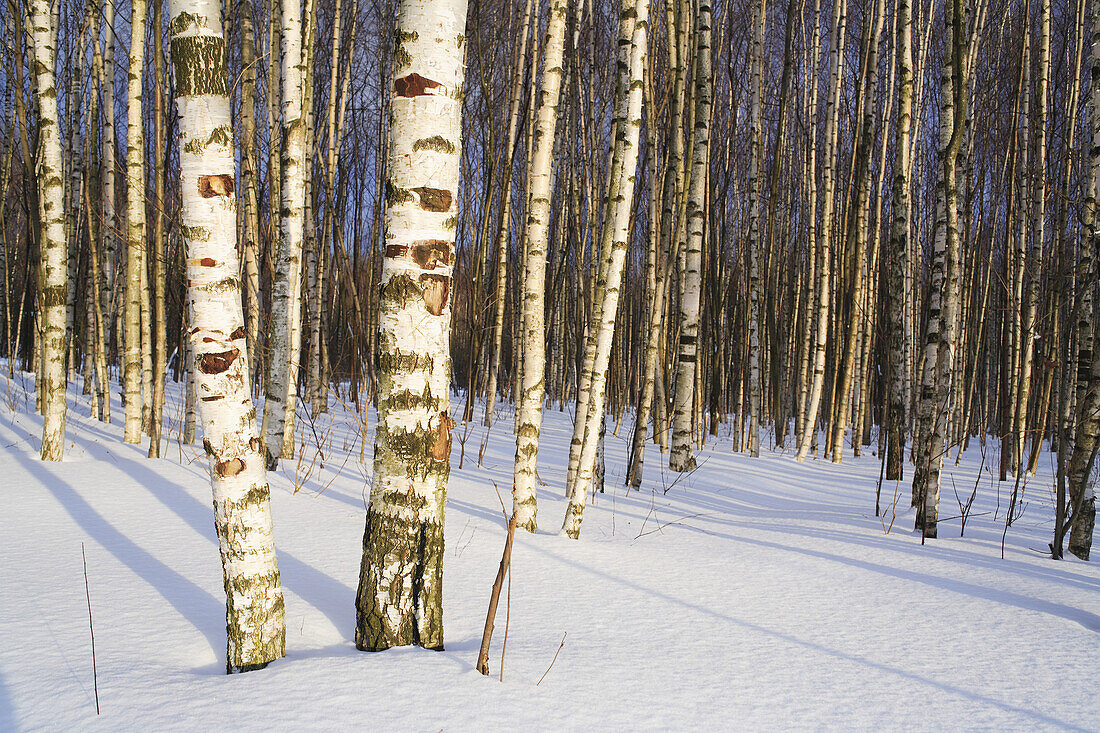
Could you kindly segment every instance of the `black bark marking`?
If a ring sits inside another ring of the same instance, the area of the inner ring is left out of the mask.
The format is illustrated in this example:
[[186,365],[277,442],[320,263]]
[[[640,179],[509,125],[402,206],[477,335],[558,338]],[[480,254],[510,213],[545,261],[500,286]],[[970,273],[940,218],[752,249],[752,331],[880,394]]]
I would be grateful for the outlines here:
[[398,259],[402,258],[408,253],[408,248],[404,245],[387,245],[385,248],[385,258]]
[[438,275],[425,273],[419,276],[419,282],[424,290],[422,296],[426,308],[431,314],[437,316],[441,315],[447,303],[449,292],[450,277],[443,275]]
[[175,75],[175,93],[177,98],[204,95],[225,96],[228,92],[228,77],[225,64],[225,42],[221,36],[207,35],[187,36],[171,38],[171,54]]
[[452,193],[448,190],[425,187],[419,187],[410,189],[419,195],[420,207],[425,210],[435,212],[446,212],[451,208],[452,200]]
[[416,73],[413,73],[394,80],[394,91],[397,96],[408,98],[425,95],[429,94],[428,90],[442,87],[441,83],[426,78]]
[[238,326],[230,335],[230,339],[233,340],[243,339],[246,338],[246,332],[243,326]]
[[224,352],[217,352],[202,354],[198,360],[198,367],[203,373],[210,374],[217,374],[227,371],[240,354],[240,349],[232,349]]
[[207,257],[199,260],[199,265],[205,267],[212,267],[216,266],[216,261],[212,258]]
[[211,198],[219,196],[229,196],[233,194],[235,190],[234,182],[232,176],[227,174],[217,174],[213,175],[203,175],[198,177],[198,188],[200,195],[204,198]]

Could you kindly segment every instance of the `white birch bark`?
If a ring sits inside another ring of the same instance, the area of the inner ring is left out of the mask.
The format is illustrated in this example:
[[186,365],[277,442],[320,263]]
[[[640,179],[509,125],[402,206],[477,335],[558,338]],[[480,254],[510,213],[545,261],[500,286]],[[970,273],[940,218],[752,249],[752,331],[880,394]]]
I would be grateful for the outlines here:
[[905,388],[907,344],[911,335],[907,332],[905,274],[909,245],[909,178],[911,165],[909,140],[913,118],[913,65],[911,0],[899,0],[897,7],[897,58],[898,110],[896,131],[892,202],[893,217],[887,262],[889,283],[887,289],[888,388],[886,480],[898,481],[902,480],[908,409]]
[[761,396],[760,322],[759,303],[760,293],[759,254],[761,246],[760,229],[761,182],[762,124],[761,102],[763,78],[763,48],[766,26],[766,0],[752,0],[752,68],[750,114],[750,166],[748,268],[748,281],[750,306],[748,364],[749,400],[748,449],[751,457],[759,457],[759,419]]
[[627,115],[629,83],[631,72],[631,54],[635,21],[634,4],[627,0],[620,5],[618,73],[611,132],[612,151],[607,180],[605,218],[599,242],[599,265],[593,294],[591,314],[586,324],[582,365],[578,384],[576,409],[567,470],[566,497],[572,496],[580,463],[580,455],[589,423],[587,414],[591,404],[591,392],[602,313],[613,255],[613,240],[616,217],[612,210],[621,196],[619,188],[622,184],[623,144]]
[[692,442],[693,407],[695,394],[701,290],[702,248],[707,222],[707,177],[709,166],[709,135],[712,99],[711,52],[711,6],[709,0],[700,0],[696,18],[696,56],[694,78],[694,98],[693,145],[690,184],[687,199],[687,226],[688,234],[684,260],[679,359],[674,400],[673,432],[669,461],[671,470],[682,472],[693,470],[696,466]]
[[146,0],[131,0],[131,38],[128,79],[127,188],[127,251],[124,314],[124,349],[123,364],[125,412],[124,442],[134,444],[141,443],[143,410],[142,389],[143,378],[141,309],[142,299],[142,273],[145,268],[145,163],[142,109]]
[[[104,41],[102,87],[103,128],[102,133],[102,203],[103,211],[101,231],[104,252],[101,282],[102,292],[101,296],[105,312],[104,323],[105,339],[108,344],[114,341],[111,334],[115,332],[116,310],[113,306],[115,289],[115,272],[117,255],[116,234],[118,227],[116,211],[116,142],[115,119],[115,33],[114,29],[115,3],[106,3],[104,10]],[[108,399],[104,409],[106,422],[110,422]]]
[[1089,93],[1087,180],[1081,260],[1079,265],[1081,294],[1077,318],[1077,404],[1073,447],[1067,472],[1071,513],[1069,551],[1083,560],[1089,560],[1095,521],[1096,481],[1093,470],[1100,438],[1100,350],[1096,349],[1097,328],[1093,291],[1096,280],[1098,245],[1100,241],[1100,221],[1097,216],[1096,203],[1100,188],[1100,84],[1095,83],[1100,74],[1100,0],[1091,0],[1093,30],[1091,40],[1090,76],[1093,81]]
[[300,338],[300,304],[302,249],[306,187],[306,122],[303,118],[305,91],[302,14],[300,0],[282,0],[280,38],[282,104],[282,134],[279,221],[274,276],[272,287],[271,320],[269,339],[270,355],[265,383],[265,402],[262,431],[264,436],[269,470],[273,470],[284,453],[287,412],[295,409],[298,360],[295,335]]
[[816,331],[812,364],[813,374],[806,402],[806,413],[795,461],[803,462],[809,452],[815,436],[824,380],[826,350],[829,332],[832,230],[833,222],[836,152],[845,61],[846,0],[836,0],[833,15],[831,78],[826,117],[824,163],[822,186],[822,212],[819,225],[814,233],[818,251],[817,274]]
[[917,500],[916,526],[925,538],[936,538],[937,531],[940,473],[944,457],[947,426],[951,405],[956,326],[959,295],[959,241],[956,173],[957,154],[966,115],[965,85],[960,84],[960,64],[965,48],[961,30],[965,28],[965,0],[947,0],[945,7],[945,50],[941,84],[941,104],[935,234],[928,305],[928,319],[921,393],[917,456],[913,482],[913,493]]
[[408,644],[443,649],[443,594],[444,512],[454,420],[449,416],[451,292],[457,222],[457,194],[460,170],[465,0],[403,0],[398,11],[398,31],[391,94],[391,119],[386,183],[385,242],[379,317],[378,406],[374,467],[357,599],[356,647],[370,651]]
[[251,394],[237,250],[235,166],[228,91],[229,83],[220,5],[216,0],[171,0],[170,32],[179,127],[182,234],[186,248],[190,320],[188,338],[194,353],[194,376],[206,451],[210,456],[215,518],[227,597],[227,673],[257,669],[284,655],[285,633],[283,596],[275,554],[272,520],[262,446],[257,433]]
[[520,393],[517,408],[517,437],[514,470],[513,509],[517,526],[533,533],[536,529],[537,462],[545,387],[545,276],[549,234],[552,166],[562,79],[567,0],[551,0],[544,49],[543,81],[534,126],[533,147],[529,184],[530,190],[527,210],[526,269],[522,290],[523,350]]
[[[524,69],[527,58],[527,47],[532,14],[538,22],[538,8],[532,0],[527,0],[517,66],[515,70],[509,101],[510,119],[503,168],[504,181],[500,209],[501,222],[497,239],[497,267],[494,299],[495,309],[492,334],[488,356],[488,374],[486,388],[486,401],[483,422],[486,427],[491,425],[498,389],[498,376],[501,359],[506,290],[508,270],[507,266],[512,194],[512,176],[519,120],[522,114],[521,98],[525,76]],[[532,55],[532,75],[537,67],[537,43],[531,44],[536,47]]]
[[649,0],[624,0],[622,15],[633,15],[632,40],[629,55],[629,79],[620,91],[627,100],[625,113],[620,126],[621,145],[616,142],[618,162],[613,161],[612,170],[620,179],[616,186],[617,195],[609,201],[607,214],[611,230],[610,256],[604,296],[596,336],[586,418],[575,483],[571,491],[562,530],[569,538],[578,539],[588,495],[593,489],[596,476],[597,452],[605,419],[605,401],[608,373],[624,267],[630,236],[630,223],[634,197],[641,125],[646,62],[648,52]]
[[68,263],[65,229],[63,166],[55,81],[56,61],[55,35],[51,27],[50,4],[48,0],[33,0],[30,4],[30,22],[33,47],[33,67],[34,85],[39,107],[38,134],[39,156],[35,172],[38,186],[40,229],[40,266],[42,290],[42,320],[44,327],[42,350],[42,380],[37,386],[42,397],[44,421],[40,456],[42,460],[61,461],[64,451],[66,407],[65,339],[66,333],[66,306]]

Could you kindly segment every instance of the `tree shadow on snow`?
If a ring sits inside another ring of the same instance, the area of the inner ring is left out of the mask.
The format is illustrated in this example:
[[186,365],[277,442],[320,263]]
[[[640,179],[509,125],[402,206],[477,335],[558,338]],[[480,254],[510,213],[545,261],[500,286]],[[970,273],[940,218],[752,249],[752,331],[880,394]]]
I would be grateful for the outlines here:
[[[1023,716],[1044,724],[1072,730],[1084,730],[1080,727],[1037,711],[1019,706],[877,661],[855,653],[833,648],[749,621],[733,617],[670,595],[662,591],[647,587],[596,568],[577,563],[575,558],[561,557],[547,547],[532,543],[528,548],[573,569],[582,571],[614,584],[655,597],[663,601],[743,628],[751,632],[768,636],[775,639],[841,660],[858,664],[923,685],[985,705]],[[799,548],[788,548],[770,543],[763,543],[767,546],[799,552]],[[821,553],[830,559],[844,561],[849,560]],[[748,543],[754,540],[740,540]]]
[[156,591],[203,635],[217,656],[221,656],[225,646],[225,636],[219,627],[224,618],[224,605],[197,584],[162,562],[134,542],[99,513],[70,485],[36,457],[17,450],[13,455],[26,470],[47,490],[52,494],[76,523],[92,538]]

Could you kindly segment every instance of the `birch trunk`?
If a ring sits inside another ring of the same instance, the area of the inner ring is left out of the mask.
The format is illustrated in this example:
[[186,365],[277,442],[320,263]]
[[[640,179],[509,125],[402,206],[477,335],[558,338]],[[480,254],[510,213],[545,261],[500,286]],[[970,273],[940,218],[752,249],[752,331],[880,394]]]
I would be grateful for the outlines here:
[[[850,197],[849,214],[854,210],[852,221],[856,241],[852,269],[851,305],[844,334],[843,357],[838,364],[837,408],[832,430],[830,452],[833,463],[842,462],[844,449],[843,445],[850,418],[852,401],[850,395],[853,383],[860,389],[858,356],[861,351],[861,337],[868,325],[864,304],[870,198],[870,183],[872,174],[871,153],[874,148],[873,138],[875,113],[874,103],[877,97],[879,40],[884,23],[885,5],[883,0],[877,0],[874,7],[874,19],[867,19],[870,24],[866,48],[866,66],[863,93],[861,126],[855,151],[853,191]],[[858,445],[860,426],[855,425],[856,444]]]
[[443,589],[444,517],[453,421],[449,415],[451,289],[455,247],[460,160],[464,34],[467,7],[465,0],[403,0],[400,7],[391,99],[391,119],[386,183],[385,244],[380,304],[378,376],[379,387],[374,469],[357,600],[356,647],[370,652],[408,643],[435,649],[443,648]]
[[295,410],[298,356],[294,341],[300,327],[301,266],[307,167],[306,152],[306,122],[304,118],[305,78],[301,5],[298,0],[282,0],[280,35],[282,105],[282,131],[280,199],[274,278],[272,285],[271,321],[269,337],[270,356],[265,384],[265,404],[262,428],[269,470],[276,469],[278,459],[284,455],[286,426],[289,411]]
[[936,538],[941,467],[946,449],[946,437],[951,405],[956,325],[959,295],[959,243],[956,174],[957,155],[966,118],[965,84],[960,83],[966,43],[963,39],[965,24],[965,0],[948,0],[945,9],[945,44],[944,65],[941,80],[941,112],[939,136],[939,170],[937,188],[936,219],[921,395],[916,467],[914,471],[913,492],[917,500],[916,526],[925,538]]
[[142,272],[145,267],[145,162],[142,107],[146,0],[131,0],[131,33],[128,81],[127,187],[127,249],[124,316],[125,344],[123,369],[125,411],[124,442],[132,444],[141,443],[143,409],[142,388],[143,374],[142,353]]
[[172,0],[170,28],[180,139],[181,229],[187,252],[190,317],[189,340],[195,356],[195,376],[206,450],[211,457],[215,523],[220,546],[227,601],[227,673],[258,669],[284,655],[285,633],[283,596],[275,553],[269,490],[251,395],[237,251],[233,137],[230,122],[229,79],[219,3],[214,0]]
[[[1100,241],[1100,222],[1097,217],[1096,203],[1100,188],[1100,85],[1094,82],[1100,75],[1100,35],[1097,31],[1100,17],[1100,0],[1091,0],[1093,27],[1091,46],[1090,73],[1093,80],[1089,93],[1087,195],[1085,203],[1080,266],[1080,305],[1077,316],[1077,405],[1073,446],[1067,473],[1071,509],[1069,551],[1083,560],[1089,560],[1095,521],[1095,479],[1092,472],[1100,442],[1100,351],[1094,347],[1097,336],[1095,307],[1093,297],[1096,281],[1098,245]],[[1059,545],[1061,541],[1060,533],[1055,534]]]
[[608,372],[627,250],[630,239],[630,224],[634,198],[646,65],[648,50],[649,0],[624,0],[622,14],[633,16],[632,35],[628,67],[628,82],[619,90],[626,99],[626,113],[620,122],[621,142],[616,144],[618,161],[612,162],[612,174],[618,174],[617,195],[609,200],[607,214],[611,228],[610,256],[604,298],[600,312],[588,399],[587,422],[579,458],[576,481],[572,488],[562,530],[569,538],[578,539],[588,495],[593,489],[597,473],[597,453],[603,437]]
[[692,443],[693,400],[695,389],[700,313],[702,250],[707,221],[707,174],[709,166],[709,133],[712,98],[711,53],[711,8],[709,0],[701,0],[696,18],[696,56],[694,78],[694,101],[693,144],[690,189],[688,193],[687,214],[688,237],[685,249],[681,329],[679,343],[679,363],[674,401],[673,433],[669,464],[672,470],[681,472],[693,470],[696,464]]
[[817,432],[817,420],[824,383],[826,347],[828,342],[830,309],[831,251],[837,142],[845,57],[844,53],[847,0],[836,0],[833,16],[831,87],[826,115],[824,166],[822,186],[822,212],[819,225],[814,233],[818,250],[817,272],[816,337],[813,358],[813,375],[806,403],[806,415],[796,457],[799,462],[805,461]]
[[44,329],[42,352],[42,380],[37,386],[43,400],[44,416],[41,451],[41,460],[60,461],[63,456],[65,440],[66,400],[65,346],[68,258],[65,228],[63,165],[55,81],[56,59],[56,37],[51,26],[50,3],[46,0],[31,0],[29,11],[34,58],[33,65],[34,86],[39,105],[37,178],[39,206],[40,238],[39,243],[42,292],[41,298]]
[[152,280],[152,327],[147,331],[153,335],[152,350],[152,382],[148,457],[159,457],[165,395],[165,382],[167,366],[166,263],[165,201],[165,170],[166,150],[164,85],[166,80],[164,65],[162,8],[162,0],[154,0],[154,141],[155,171],[153,217]]
[[913,92],[911,0],[899,0],[897,7],[897,40],[898,112],[896,132],[892,203],[893,213],[888,260],[889,282],[886,292],[888,328],[888,426],[886,472],[887,480],[898,481],[902,480],[908,407],[905,391],[907,343],[910,339],[905,314],[907,297],[905,272],[909,248],[910,133],[913,117]]
[[236,14],[241,36],[241,77],[239,134],[240,142],[240,172],[243,208],[241,240],[244,257],[246,325],[250,371],[255,369],[255,363],[258,358],[260,338],[260,272],[259,268],[260,216],[257,189],[257,159],[255,142],[256,124],[255,105],[256,61],[252,0],[238,0]]
[[[503,330],[508,269],[508,251],[513,183],[512,176],[519,122],[523,108],[521,101],[527,56],[527,48],[534,2],[527,0],[520,46],[509,99],[510,118],[503,167],[503,181],[500,209],[501,222],[497,239],[497,267],[494,297],[495,307],[492,336],[488,353],[488,370],[485,411],[483,422],[486,427],[491,426],[498,388],[498,377],[501,360]],[[532,67],[537,67],[537,42],[532,44],[536,49],[532,54]],[[534,8],[537,23],[538,8]]]
[[522,355],[521,387],[517,407],[517,437],[514,469],[513,510],[518,526],[530,532],[536,531],[537,462],[545,387],[545,277],[550,218],[551,181],[562,77],[567,5],[566,0],[551,0],[544,49],[544,72],[534,128],[527,209],[525,272],[522,288]]
[[[101,230],[104,256],[100,284],[102,290],[101,297],[104,309],[104,327],[106,344],[117,343],[116,322],[116,309],[114,305],[116,260],[117,256],[116,233],[118,229],[116,210],[116,143],[115,118],[115,35],[114,25],[115,11],[114,3],[106,3],[104,9],[104,39],[103,72],[100,82],[102,86],[103,129],[102,134],[102,223]],[[109,398],[104,406],[105,422],[110,422]],[[106,386],[108,380],[106,374],[103,377]]]
[[761,246],[760,221],[761,191],[762,183],[761,178],[763,139],[762,121],[763,49],[765,38],[767,10],[765,0],[752,0],[752,58],[750,116],[750,166],[748,265],[749,309],[748,381],[749,403],[748,448],[751,457],[759,457],[759,415],[761,407],[761,398],[760,287],[759,257]]

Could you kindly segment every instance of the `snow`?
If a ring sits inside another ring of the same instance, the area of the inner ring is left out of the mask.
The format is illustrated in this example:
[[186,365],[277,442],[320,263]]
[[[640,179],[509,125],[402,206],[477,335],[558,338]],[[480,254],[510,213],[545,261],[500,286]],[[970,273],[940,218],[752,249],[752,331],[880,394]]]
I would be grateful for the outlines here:
[[[224,598],[205,459],[199,446],[181,445],[181,389],[170,382],[166,413],[171,443],[160,461],[121,441],[122,426],[92,421],[78,383],[71,387],[66,460],[56,465],[39,461],[41,421],[34,413],[31,375],[0,379],[0,548],[0,730],[325,730],[836,729],[1100,729],[1100,699],[1093,692],[1100,666],[1100,571],[1095,564],[1044,556],[1052,522],[1051,460],[1047,453],[1025,488],[1025,513],[1010,527],[1001,560],[1001,530],[1012,484],[993,481],[996,452],[991,443],[965,537],[960,539],[953,485],[965,502],[979,476],[980,449],[975,441],[959,467],[945,464],[939,539],[921,546],[908,505],[908,481],[898,487],[897,517],[888,533],[895,486],[883,485],[884,522],[873,515],[878,457],[795,463],[792,452],[764,451],[758,460],[731,452],[728,438],[712,439],[698,453],[700,468],[681,478],[660,469],[657,447],[648,446],[643,491],[627,493],[621,485],[631,423],[607,434],[607,493],[590,502],[578,542],[557,535],[566,504],[562,491],[571,430],[570,414],[548,409],[542,431],[538,535],[516,532],[509,603],[502,597],[487,679],[474,670],[489,593],[506,532],[495,485],[508,502],[514,445],[511,411],[501,409],[478,468],[477,456],[485,434],[479,409],[468,429],[463,467],[458,469],[464,424],[456,428],[446,528],[444,653],[407,648],[371,654],[356,651],[351,640],[373,434],[373,414],[369,415],[363,463],[356,418],[335,399],[332,413],[311,420],[301,405],[297,432],[303,455],[271,478],[278,555],[286,596],[288,657],[259,672],[224,676]],[[102,715],[96,716],[81,544],[87,553]],[[503,683],[498,680],[507,612],[508,631]]]

